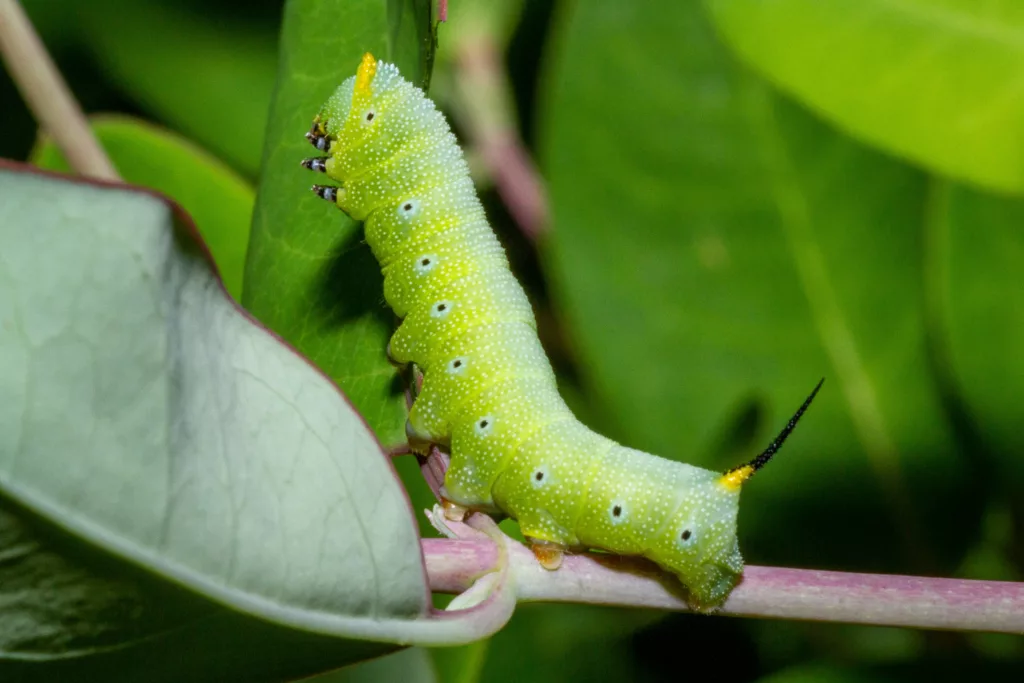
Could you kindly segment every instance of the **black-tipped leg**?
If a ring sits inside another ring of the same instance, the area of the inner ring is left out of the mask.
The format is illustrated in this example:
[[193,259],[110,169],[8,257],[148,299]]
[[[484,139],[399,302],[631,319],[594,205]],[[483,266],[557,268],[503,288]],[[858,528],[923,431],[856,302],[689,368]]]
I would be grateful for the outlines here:
[[330,145],[330,141],[319,120],[315,120],[312,125],[310,130],[305,135],[306,139],[317,149],[323,152],[327,152]]
[[326,162],[329,157],[314,157],[301,160],[301,166],[309,170],[324,173],[326,172]]
[[331,146],[331,140],[324,131],[318,129],[315,124],[306,135],[306,139],[310,141],[308,143],[312,145],[322,152],[327,152]]
[[325,200],[336,204],[337,202],[339,188],[334,186],[318,185],[314,185],[311,189],[317,196]]

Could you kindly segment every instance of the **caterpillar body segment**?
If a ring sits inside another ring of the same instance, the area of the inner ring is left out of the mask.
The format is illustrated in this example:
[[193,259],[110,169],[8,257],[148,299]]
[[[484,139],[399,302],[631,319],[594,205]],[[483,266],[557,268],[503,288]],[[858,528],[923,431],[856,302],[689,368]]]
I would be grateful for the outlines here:
[[[439,347],[437,357],[445,364],[435,372],[427,372],[420,392],[410,412],[409,420],[416,432],[436,442],[447,439],[452,431],[452,419],[466,410],[473,411],[488,389],[497,386],[508,387],[522,385],[519,389],[541,391],[551,386],[554,376],[533,328],[521,321],[479,325],[450,339]],[[536,388],[527,388],[531,380],[535,380]],[[524,366],[533,368],[528,374],[523,372]]]
[[444,484],[445,515],[456,519],[468,509],[504,514],[516,518],[542,566],[556,570],[564,551],[591,548],[647,557],[678,576],[696,607],[720,604],[739,579],[743,564],[735,532],[741,484],[779,448],[814,394],[761,458],[722,474],[624,447],[582,425],[558,394],[554,373],[538,339],[533,310],[484,214],[457,143],[444,118],[422,91],[403,79],[393,65],[377,62],[367,53],[355,75],[344,82],[321,109],[306,137],[328,156],[303,161],[304,168],[323,172],[339,185],[335,191],[319,186],[314,191],[365,225],[366,239],[383,270],[385,299],[402,321],[388,345],[388,355],[396,364],[415,363],[423,373],[423,388],[412,407],[407,428],[411,445],[444,444],[451,453]]

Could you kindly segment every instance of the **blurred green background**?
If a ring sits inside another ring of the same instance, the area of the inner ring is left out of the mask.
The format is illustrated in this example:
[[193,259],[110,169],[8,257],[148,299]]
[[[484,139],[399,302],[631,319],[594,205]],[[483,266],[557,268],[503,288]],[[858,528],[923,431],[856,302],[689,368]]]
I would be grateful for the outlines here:
[[[822,375],[825,388],[776,463],[746,488],[741,513],[741,541],[748,563],[1020,581],[1024,564],[1024,442],[1018,408],[1024,389],[1024,97],[1016,86],[1024,67],[1024,6],[966,0],[779,1],[491,2],[479,24],[459,17],[467,3],[451,0],[451,20],[440,27],[430,90],[463,140],[489,215],[536,307],[542,333],[567,395],[586,423],[635,447],[722,470],[760,451]],[[191,209],[199,224],[227,225],[215,254],[233,295],[240,298],[257,258],[244,262],[249,220],[263,160],[276,151],[263,145],[277,74],[282,3],[227,0],[25,0],[24,5],[86,112],[129,115],[154,125],[128,133],[109,117],[99,133],[127,179],[163,189]],[[330,675],[335,680],[379,680],[396,675],[437,681],[675,681],[711,665],[718,681],[1022,680],[1024,638],[702,617],[577,606],[525,605],[502,632],[482,644],[445,651],[412,650]],[[482,147],[494,123],[513,125],[540,173],[550,218],[536,245],[524,235]],[[193,208],[160,154],[167,130],[216,167],[224,203]],[[0,75],[0,156],[26,160],[37,142],[35,124],[7,75]],[[333,373],[386,443],[394,442],[403,419],[400,396],[392,387],[353,386],[342,369]],[[365,307],[354,314],[379,327],[391,324],[369,252],[353,248]],[[496,49],[507,100],[479,85],[470,67],[475,40]],[[412,462],[399,465],[419,509],[428,498]],[[259,294],[246,293],[261,319]]]

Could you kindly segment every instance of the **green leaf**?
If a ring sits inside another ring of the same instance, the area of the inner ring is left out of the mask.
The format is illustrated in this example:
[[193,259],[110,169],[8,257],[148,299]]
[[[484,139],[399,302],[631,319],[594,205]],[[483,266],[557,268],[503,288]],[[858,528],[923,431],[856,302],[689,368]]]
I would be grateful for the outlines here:
[[363,53],[370,51],[378,58],[396,63],[405,77],[419,84],[426,82],[433,45],[430,0],[390,2],[383,0],[291,0],[286,6],[282,37],[280,70],[269,123],[263,171],[260,182],[246,270],[243,301],[248,310],[300,350],[342,387],[385,445],[404,443],[406,410],[401,380],[386,358],[385,347],[395,324],[392,312],[384,306],[379,266],[362,240],[362,227],[310,192],[308,187],[322,179],[300,167],[299,161],[316,153],[304,137],[321,105],[344,79],[354,74]]
[[[438,683],[430,657],[424,648],[409,648],[386,656],[343,668],[339,670],[308,679],[306,683],[377,683],[381,681],[394,681],[404,683]],[[439,683],[454,683],[447,679],[441,679]]]
[[679,460],[723,470],[753,456],[775,435],[821,376],[827,378],[821,393],[775,462],[745,487],[740,515],[741,539],[748,561],[896,570],[949,567],[965,549],[980,512],[930,374],[923,309],[921,226],[927,183],[919,173],[841,136],[736,65],[716,39],[699,4],[649,0],[636,3],[578,4],[557,41],[542,149],[549,178],[555,228],[547,257],[553,285],[575,339],[586,383],[615,419],[604,428],[630,445]]
[[[637,650],[643,648],[634,632],[662,618],[664,614],[652,610],[612,608],[593,605],[563,604],[525,604],[520,606],[510,623],[491,639],[486,659],[477,677],[454,679],[460,683],[503,681],[529,681],[533,683],[578,683],[625,681],[653,681],[659,678],[641,675],[651,662],[642,660]],[[660,680],[673,680],[663,675]]]
[[440,683],[478,683],[482,680],[483,668],[488,658],[489,649],[492,641],[490,639],[475,642],[458,648],[433,648],[429,650]]
[[[204,241],[209,249],[229,293],[236,300],[241,297],[245,255],[255,194],[251,186],[225,165],[184,138],[143,121],[121,116],[98,116],[90,121],[93,130],[125,181],[160,191],[178,202],[194,219]],[[50,139],[43,139],[33,152],[31,162],[43,168],[65,172],[71,171],[60,151]]]
[[855,136],[941,173],[999,190],[1024,193],[1024,92],[1019,87],[1020,74],[1024,68],[1024,3],[1011,1],[983,2],[972,0],[774,0],[706,0],[719,30],[745,61],[790,93]]
[[1020,426],[1019,398],[1024,394],[1024,291],[1020,285],[1024,267],[1024,201],[993,195],[945,181],[933,181],[932,200],[927,227],[928,259],[936,338],[940,340],[941,360],[972,425],[988,447],[998,467],[996,478],[1012,499],[1019,500],[1024,491],[1024,461],[1021,457],[1024,441]]
[[453,68],[458,58],[458,50],[451,50],[452,46],[464,47],[474,41],[479,42],[493,43],[501,49],[506,49],[522,17],[524,0],[509,0],[497,3],[486,0],[462,0],[449,5],[447,21],[444,25],[444,42],[438,47],[438,60],[443,61],[446,68]]
[[774,674],[758,679],[762,683],[897,683],[906,679],[903,679],[881,674],[878,670],[845,668],[818,664],[788,668]]
[[[216,610],[211,618],[230,631],[209,640],[210,679],[247,643],[253,661],[260,662],[262,641],[286,646],[336,666],[388,648],[354,640],[407,641],[430,636],[430,624],[418,624],[429,604],[418,539],[406,497],[373,435],[332,384],[300,356],[255,324],[225,296],[203,252],[185,230],[174,231],[172,207],[158,197],[130,189],[93,185],[2,168],[0,172],[0,437],[0,493],[63,530],[233,611]],[[170,642],[204,641],[193,631],[166,633]],[[40,572],[25,590],[50,590]],[[91,619],[87,603],[79,613],[57,615],[62,619]],[[309,673],[308,664],[285,655],[284,664]],[[193,667],[179,652],[180,667]],[[162,670],[163,680],[182,680]],[[252,633],[236,633],[241,622]]]
[[870,666],[846,666],[815,663],[790,667],[758,679],[759,683],[930,683],[934,681],[950,681],[974,678],[981,680],[1010,680],[1018,676],[1019,664],[1011,661],[1001,662],[975,658],[952,659],[948,657],[933,657],[928,660]]
[[248,27],[238,22],[208,23],[169,3],[141,3],[134,0],[92,0],[88,12],[82,12],[82,28],[91,51],[107,73],[147,110],[165,120],[248,174],[255,175],[259,169],[261,149],[275,73],[276,57],[274,36]]

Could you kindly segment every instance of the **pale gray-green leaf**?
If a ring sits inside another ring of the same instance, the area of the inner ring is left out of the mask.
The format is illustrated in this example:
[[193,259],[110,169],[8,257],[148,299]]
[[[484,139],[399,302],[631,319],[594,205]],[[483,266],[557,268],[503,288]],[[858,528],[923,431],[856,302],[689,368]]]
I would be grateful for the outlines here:
[[425,613],[427,592],[411,510],[390,466],[366,426],[329,381],[231,304],[191,237],[172,228],[172,208],[155,196],[0,169],[0,490],[71,532],[223,603],[270,620],[320,632],[387,639],[397,624]]

